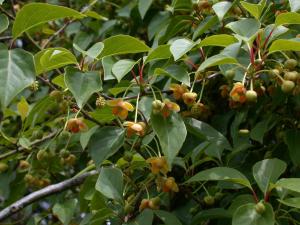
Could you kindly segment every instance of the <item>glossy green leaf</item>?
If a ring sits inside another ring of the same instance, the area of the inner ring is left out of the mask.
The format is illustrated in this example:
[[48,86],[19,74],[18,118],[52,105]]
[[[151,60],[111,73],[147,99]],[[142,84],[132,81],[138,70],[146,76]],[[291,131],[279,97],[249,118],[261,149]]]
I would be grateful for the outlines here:
[[227,12],[229,11],[232,5],[232,3],[228,1],[223,1],[219,2],[213,5],[212,7],[218,17],[219,21],[222,21]]
[[166,59],[170,58],[172,54],[171,55],[170,49],[170,45],[161,45],[159,46],[153,50],[151,50],[146,58],[144,65],[150,62],[155,60]]
[[276,18],[275,23],[276,27],[277,26],[289,24],[300,24],[300,14],[295,12],[288,12],[286,13],[279,14]]
[[285,132],[285,136],[284,140],[288,147],[290,158],[294,164],[299,166],[300,164],[300,153],[299,149],[300,143],[300,131],[298,130],[289,130]]
[[289,198],[285,199],[281,200],[283,199],[278,199],[279,202],[290,207],[291,207],[295,208],[300,209],[300,197],[297,197],[293,198]]
[[293,39],[281,39],[273,41],[269,49],[269,53],[272,53],[278,51],[300,51],[300,38],[297,38]]
[[208,141],[208,145],[206,147],[205,151],[209,156],[216,157],[221,160],[222,153],[224,149],[231,149],[230,143],[228,141],[223,135],[208,124],[204,122],[191,118],[186,118],[185,122],[188,132],[193,134],[199,138],[203,140]]
[[146,209],[142,211],[135,219],[135,220],[125,225],[151,225],[153,224],[153,220],[154,216],[153,211],[150,209]]
[[251,139],[252,139],[261,143],[262,145],[263,143],[263,142],[265,134],[275,126],[277,121],[278,121],[276,116],[272,115],[268,115],[268,117],[264,120],[261,121],[257,123],[256,124],[252,130],[251,129],[250,135]]
[[125,60],[120,60],[115,63],[112,67],[112,72],[117,79],[119,83],[125,75],[130,72],[133,68],[138,62],[133,60],[127,59],[123,59]]
[[49,48],[41,51],[35,54],[34,59],[35,63],[36,73],[38,75],[42,73],[47,72],[51,70],[57,69],[67,65],[73,64],[77,64],[77,61],[75,56],[68,50],[64,48]]
[[2,14],[0,14],[0,34],[5,31],[8,27],[9,25],[9,21],[6,15]]
[[192,49],[195,45],[196,44],[192,41],[188,39],[184,38],[180,39],[178,39],[173,42],[170,47],[170,50],[173,56],[175,61],[177,61],[179,59]]
[[124,142],[125,138],[125,130],[117,127],[103,127],[99,129],[91,136],[88,146],[89,152],[97,167],[101,166],[102,162],[117,152],[122,146]]
[[185,182],[188,182],[186,183],[205,181],[227,181],[235,183],[242,185],[251,189],[251,185],[248,179],[241,173],[237,170],[232,168],[226,167],[216,167],[210,169],[204,170],[198,173]]
[[26,51],[19,49],[8,50],[2,49],[4,50],[0,50],[0,66],[1,64],[0,71],[0,104],[3,109],[10,104],[14,97],[18,94],[24,89],[34,82],[35,78],[34,60],[32,54]]
[[127,35],[117,35],[108,38],[103,41],[104,45],[104,49],[98,57],[100,59],[106,56],[119,55],[123,54],[136,53],[146,52],[152,49],[138,39],[135,38]]
[[200,47],[207,46],[218,46],[225,47],[234,43],[238,42],[238,40],[234,37],[230,35],[224,34],[220,34],[218,35],[213,35],[208,37],[201,41],[199,45]]
[[99,175],[95,188],[98,191],[106,197],[110,199],[113,199],[118,201],[121,202],[123,201],[123,174],[121,170],[117,168],[102,168]]
[[191,225],[198,225],[199,223],[199,222],[216,219],[222,220],[221,219],[231,218],[231,214],[226,209],[222,208],[211,208],[213,209],[209,209],[203,210],[205,209],[199,210],[199,211],[192,219]]
[[112,74],[112,69],[113,65],[118,61],[113,57],[110,56],[102,58],[101,62],[102,62],[103,69],[104,73],[104,78],[105,82],[107,80],[112,80],[117,78]]
[[237,20],[239,21],[232,22],[226,25],[226,27],[230,29],[235,33],[239,36],[238,37],[246,41],[248,41],[255,36],[258,31],[259,30],[261,25],[260,22],[255,19],[251,18],[246,18],[248,19]]
[[192,40],[194,40],[211,28],[217,24],[218,22],[218,17],[216,16],[209,16],[205,18],[199,25],[196,29],[193,34]]
[[280,175],[286,171],[287,165],[284,161],[275,158],[273,159],[267,159],[257,162],[253,167],[253,175],[257,184],[262,192],[265,194],[269,191],[270,183],[274,184],[280,176]]
[[159,115],[152,114],[151,116],[151,120],[154,132],[158,136],[161,147],[164,154],[165,155],[170,166],[172,165],[172,163],[180,150],[186,138],[187,133],[186,128],[181,116],[177,113],[172,113],[169,117],[165,118],[162,115],[158,114]]
[[96,59],[99,54],[100,56],[100,54],[102,51],[104,47],[104,44],[102,42],[98,42],[96,43],[86,51],[81,49],[78,45],[74,43],[73,46],[74,48],[85,56],[88,56],[93,59]]
[[300,1],[296,0],[289,0],[290,7],[292,12],[296,12],[300,10]]
[[265,207],[266,209],[264,213],[262,214],[258,214],[255,209],[255,204],[253,203],[249,203],[238,208],[235,212],[233,216],[232,223],[232,225],[242,225],[240,224],[247,225],[274,225],[275,223],[274,213],[272,207],[269,203],[265,203]]
[[276,184],[276,186],[286,189],[287,189],[291,191],[300,192],[300,178],[283,178],[279,180]]
[[52,80],[51,82],[59,87],[63,88],[61,89],[66,89],[67,87],[65,84],[64,78],[64,74],[61,74],[57,76],[53,79]]
[[172,2],[172,6],[174,9],[174,11],[190,11],[192,8],[192,4],[191,0],[173,0]]
[[138,3],[138,9],[142,19],[143,19],[146,14],[152,3],[152,0],[139,0]]
[[173,214],[169,212],[161,210],[155,210],[154,213],[163,221],[165,225],[182,225],[182,224],[178,218]]
[[243,205],[250,203],[255,203],[255,201],[253,197],[253,195],[249,194],[241,194],[243,195],[238,195],[238,196],[234,198],[229,207],[228,210],[231,215],[232,216],[237,209]]
[[66,201],[65,201],[62,203],[56,203],[53,208],[52,210],[54,215],[65,225],[68,225],[71,221],[75,212],[77,204],[77,199],[70,199]]
[[241,1],[241,5],[253,16],[257,19],[259,19],[262,13],[266,3],[266,0],[261,0],[259,4],[251,3],[243,1]]
[[94,11],[89,10],[85,12],[84,11],[84,15],[91,17],[95,19],[104,21],[108,21],[108,18],[105,17],[101,15]]
[[231,57],[227,55],[221,54],[217,54],[219,55],[215,55],[208,58],[201,64],[197,71],[203,71],[207,68],[215,66],[217,66],[225,64],[237,64],[238,62],[236,58]]
[[173,64],[175,65],[167,66],[169,67],[162,69],[164,68],[159,68],[155,69],[154,74],[155,75],[165,75],[170,77],[178,81],[179,81],[188,86],[190,86],[190,78],[188,72],[181,66],[177,65]]
[[80,143],[82,147],[82,149],[85,149],[87,146],[92,135],[98,130],[99,126],[97,125],[91,128],[86,132],[81,133],[80,138]]
[[108,123],[112,121],[116,118],[116,116],[112,114],[112,112],[111,107],[107,106],[104,107],[99,109],[98,109],[92,112],[90,112],[90,115],[95,119],[101,123]]
[[12,32],[14,38],[16,38],[25,32],[32,28],[45,23],[49,21],[69,17],[79,18],[79,19],[84,17],[84,15],[75,10],[65,7],[43,3],[29,3],[24,6],[17,14],[16,18],[13,25]]
[[65,78],[65,83],[74,96],[77,103],[81,109],[84,105],[86,103],[93,93],[97,92],[102,91],[102,83],[101,81],[99,72],[93,71],[83,73],[83,72],[75,68],[69,67],[67,69],[66,67]]

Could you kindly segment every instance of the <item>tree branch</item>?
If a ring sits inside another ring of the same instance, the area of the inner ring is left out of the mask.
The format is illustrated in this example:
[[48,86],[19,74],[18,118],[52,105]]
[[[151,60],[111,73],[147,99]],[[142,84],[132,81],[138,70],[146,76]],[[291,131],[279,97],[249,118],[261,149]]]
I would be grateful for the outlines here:
[[63,191],[75,186],[77,186],[83,183],[86,178],[92,175],[99,173],[95,170],[91,171],[83,174],[79,176],[74,177],[59,183],[48,186],[42,189],[32,193],[26,196],[7,207],[1,211],[0,212],[0,222],[3,221],[12,215],[19,211],[23,209],[27,206],[41,199],[46,197]]
[[[25,150],[25,148],[24,147],[20,147],[16,149],[15,149],[1,155],[0,156],[0,160],[4,159],[21,151]],[[46,136],[40,139],[36,140],[31,143],[31,146],[44,142],[46,140],[50,139],[56,135],[57,133],[57,131],[56,131],[54,132],[53,132]]]

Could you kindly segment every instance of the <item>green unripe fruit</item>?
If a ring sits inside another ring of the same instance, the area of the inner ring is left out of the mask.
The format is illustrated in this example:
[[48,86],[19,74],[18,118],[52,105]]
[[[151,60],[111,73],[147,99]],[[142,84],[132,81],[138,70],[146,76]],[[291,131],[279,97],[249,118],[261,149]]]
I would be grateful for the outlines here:
[[8,166],[6,163],[0,162],[0,173],[7,171],[9,167]]
[[289,93],[292,92],[295,86],[295,83],[292,81],[288,80],[284,80],[281,86],[281,90],[285,93]]
[[227,70],[225,73],[225,77],[229,80],[233,80],[235,76],[235,71],[233,70]]
[[284,77],[285,80],[296,81],[298,77],[298,72],[297,71],[294,71],[290,72],[285,72]]
[[125,161],[130,162],[131,162],[133,158],[133,154],[129,151],[125,151],[123,158]]
[[219,201],[220,200],[223,198],[224,194],[220,192],[217,192],[215,195],[215,199]]
[[58,102],[62,101],[63,99],[63,95],[61,91],[57,90],[53,90],[49,95],[50,97],[54,99]]
[[152,102],[152,106],[153,110],[161,110],[163,108],[163,104],[160,100],[156,100]]
[[39,150],[36,156],[37,158],[37,160],[42,161],[42,160],[46,160],[48,158],[48,154],[46,150]]
[[258,214],[263,214],[264,213],[266,209],[264,204],[261,202],[260,202],[255,205],[255,209]]
[[60,136],[59,134],[60,138],[64,139],[65,140],[69,139],[71,137],[71,133],[65,130],[63,130],[60,134]]
[[242,136],[248,136],[250,132],[248,129],[240,129],[239,131],[239,135]]
[[198,212],[198,208],[196,207],[192,207],[194,208],[190,208],[189,213],[192,215],[194,215]]
[[297,60],[293,59],[290,59],[286,60],[284,64],[284,68],[291,70],[295,68],[296,67],[298,63]]
[[247,102],[256,102],[257,100],[257,93],[253,90],[249,90],[246,92],[246,96]]
[[70,154],[70,152],[66,149],[62,149],[62,151],[61,149],[59,153],[60,157],[67,158]]
[[276,77],[280,76],[280,71],[278,69],[274,69],[270,71],[272,72],[270,74],[274,77]]
[[39,139],[43,138],[43,134],[42,130],[37,130],[33,131],[31,138],[32,140]]
[[204,201],[207,206],[211,206],[215,204],[215,198],[212,196],[208,195],[204,197]]

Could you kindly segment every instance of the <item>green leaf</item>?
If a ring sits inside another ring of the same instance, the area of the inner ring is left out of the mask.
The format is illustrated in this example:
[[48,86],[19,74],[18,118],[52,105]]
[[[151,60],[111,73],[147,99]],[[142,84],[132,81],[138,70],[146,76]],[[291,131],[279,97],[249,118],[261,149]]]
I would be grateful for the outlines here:
[[138,3],[138,9],[142,19],[143,19],[145,15],[150,7],[152,3],[152,0],[139,0]]
[[35,78],[34,60],[32,54],[21,49],[6,50],[0,50],[0,63],[1,67],[0,68],[0,102],[2,109],[9,105],[13,98],[18,94],[24,89],[34,82]]
[[17,108],[22,120],[23,121],[24,121],[28,114],[29,110],[29,105],[24,97],[22,96],[21,100],[20,101],[17,105]]
[[17,14],[13,25],[12,32],[13,36],[15,39],[23,33],[27,31],[32,28],[45,23],[49,21],[70,17],[78,18],[79,19],[84,17],[84,15],[72,9],[65,7],[43,3],[29,3],[24,6]]
[[259,4],[250,3],[243,1],[241,1],[241,5],[253,16],[257,19],[259,19],[261,15],[261,13],[262,13],[266,3],[266,0],[262,0]]
[[255,19],[251,18],[246,18],[248,19],[243,19],[227,24],[226,27],[230,29],[238,35],[238,37],[247,42],[253,38],[256,34],[260,28],[261,25],[260,22]]
[[161,45],[159,46],[153,50],[151,50],[146,58],[144,65],[151,61],[155,60],[166,59],[170,58],[172,54],[171,55],[170,49],[170,45]]
[[294,197],[296,198],[292,198],[282,199],[284,200],[280,199],[277,199],[279,202],[290,207],[291,207],[295,208],[300,209],[300,197]]
[[169,166],[171,166],[173,161],[177,155],[181,148],[186,138],[187,133],[185,125],[180,115],[176,113],[172,113],[169,117],[165,118],[162,115],[158,114],[159,115],[152,114],[151,116],[151,120],[154,132],[158,136],[161,147],[163,152],[166,157],[169,164]]
[[112,68],[114,64],[115,64],[117,60],[112,57],[109,56],[107,57],[102,58],[101,62],[102,62],[103,69],[104,73],[104,78],[105,82],[107,80],[113,80],[117,78],[112,74]]
[[242,225],[240,224],[247,225],[274,225],[275,223],[274,213],[272,207],[269,203],[265,203],[265,207],[266,209],[264,213],[262,214],[258,214],[255,209],[255,204],[253,203],[249,203],[238,208],[235,212],[233,216],[232,225]]
[[9,21],[6,15],[2,14],[0,14],[0,34],[5,31],[8,27],[9,25]]
[[285,24],[285,25],[288,24],[300,24],[300,14],[295,12],[289,12],[280,14],[276,17],[275,24],[277,26],[279,26]]
[[117,36],[110,37],[106,39],[103,41],[104,45],[104,49],[98,57],[100,59],[106,56],[119,55],[123,54],[136,53],[146,52],[152,49],[150,48],[141,41],[133,37],[126,35],[115,35]]
[[207,68],[219,65],[228,64],[236,64],[238,63],[237,59],[224,54],[218,54],[206,59],[200,66],[197,71],[203,71]]
[[213,5],[212,7],[218,17],[219,21],[222,21],[224,17],[231,7],[232,5],[232,3],[227,1],[223,1],[219,2]]
[[218,46],[225,47],[234,43],[238,42],[238,40],[234,37],[230,35],[224,34],[221,34],[217,35],[213,35],[206,38],[200,42],[199,47],[208,46]]
[[153,223],[153,217],[154,219],[153,211],[149,209],[146,209],[144,210],[138,215],[134,221],[127,224],[128,225],[152,225]]
[[98,125],[97,125],[93,127],[86,132],[81,133],[80,138],[80,143],[82,147],[82,149],[85,149],[87,146],[92,135],[96,132],[99,127]]
[[57,76],[53,79],[52,80],[51,82],[56,85],[62,88],[62,89],[66,89],[67,88],[65,84],[64,77],[64,76],[65,75],[61,74]]
[[70,67],[67,67],[65,71],[65,83],[75,98],[76,102],[81,109],[84,105],[86,103],[93,93],[97,92],[102,91],[102,83],[101,81],[99,72],[93,71],[83,73],[83,72],[78,69]]
[[278,181],[277,180],[276,186],[286,189],[290,190],[291,191],[300,192],[300,178],[283,178]]
[[0,0],[0,5],[2,5],[5,0]]
[[89,10],[85,12],[84,11],[84,15],[91,17],[95,19],[104,21],[108,21],[108,18],[105,17],[101,15],[94,11]]
[[165,75],[170,77],[178,81],[179,81],[188,86],[190,86],[190,78],[188,72],[181,66],[177,65],[173,64],[175,65],[171,65],[164,69],[160,68],[155,69],[154,74],[155,75]]
[[90,112],[90,115],[95,119],[101,123],[108,123],[114,120],[116,117],[112,114],[111,107],[107,106],[104,107],[99,109],[98,109],[92,112]]
[[220,159],[221,159],[221,156],[224,149],[231,149],[231,146],[227,139],[224,136],[224,135],[219,132],[208,124],[204,122],[192,118],[188,118],[184,120],[188,131],[196,136],[201,139],[209,142],[209,144],[205,151],[210,156],[216,157]]
[[89,152],[97,167],[101,166],[102,162],[117,152],[122,146],[124,142],[125,138],[125,130],[117,127],[102,127],[95,132],[90,139],[88,146]]
[[172,2],[172,6],[174,9],[174,11],[190,11],[192,8],[192,4],[191,0],[173,0]]
[[289,130],[285,132],[285,136],[284,140],[288,147],[289,153],[290,158],[294,164],[299,166],[300,164],[300,153],[299,149],[300,143],[300,131],[298,130]]
[[138,62],[139,61],[136,61],[128,59],[124,59],[116,62],[112,67],[112,72],[117,79],[119,83],[125,75],[130,72],[133,68]]
[[205,18],[199,25],[196,29],[193,34],[192,40],[194,40],[211,28],[217,24],[218,22],[218,17],[216,16],[209,16]]
[[211,208],[213,209],[199,210],[199,211],[192,219],[191,225],[198,225],[199,223],[200,222],[206,220],[206,221],[210,219],[217,219],[221,220],[223,218],[231,218],[231,215],[229,211],[223,208]]
[[300,2],[297,0],[289,0],[290,7],[292,12],[296,12],[300,10]]
[[182,225],[182,224],[177,217],[173,214],[169,212],[161,210],[155,210],[154,213],[163,221],[165,225]]
[[275,158],[273,159],[267,159],[257,162],[253,167],[253,175],[257,184],[262,192],[265,194],[269,191],[270,184],[274,184],[280,176],[286,170],[287,166],[287,164],[283,161]]
[[98,191],[106,197],[110,199],[113,199],[118,201],[121,202],[123,201],[123,174],[121,170],[117,168],[102,168],[95,187],[97,191]]
[[177,61],[179,59],[192,49],[195,45],[196,44],[192,41],[188,39],[184,38],[180,39],[178,39],[173,42],[170,47],[170,50],[173,56],[175,61]]
[[96,59],[99,54],[100,56],[100,54],[102,51],[104,47],[104,44],[102,42],[98,42],[96,43],[90,48],[86,51],[81,49],[77,44],[73,43],[73,46],[74,48],[85,56],[88,56],[93,59]]
[[241,173],[237,170],[232,168],[226,167],[216,167],[214,168],[208,169],[200,172],[195,175],[185,182],[188,182],[186,183],[205,181],[227,181],[239,184],[249,188],[252,189],[249,180]]
[[77,204],[77,199],[71,199],[66,201],[65,201],[62,203],[56,203],[53,208],[52,210],[54,215],[65,225],[68,225],[71,221],[75,212]]
[[300,38],[297,38],[293,39],[281,39],[273,41],[269,49],[269,54],[278,51],[300,51]]
[[68,50],[64,48],[51,48],[45,49],[35,54],[34,58],[35,64],[36,74],[38,75],[42,73],[47,72],[51,70],[57,69],[67,65],[74,64],[78,64],[75,56]]
[[264,139],[264,135],[276,125],[277,119],[278,118],[272,115],[269,115],[266,119],[261,121],[257,123],[251,131],[250,135],[251,139],[252,139],[261,143],[262,144]]

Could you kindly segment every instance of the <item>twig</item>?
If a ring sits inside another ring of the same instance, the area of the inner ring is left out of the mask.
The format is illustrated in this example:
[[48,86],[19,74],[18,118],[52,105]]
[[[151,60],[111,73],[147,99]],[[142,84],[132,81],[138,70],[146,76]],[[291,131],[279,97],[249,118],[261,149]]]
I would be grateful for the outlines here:
[[[22,147],[20,147],[4,154],[0,155],[0,160],[2,160],[21,151],[25,150],[25,148],[21,146]],[[57,133],[57,131],[53,132],[46,136],[40,139],[36,140],[31,143],[31,146],[42,143],[43,142],[46,140],[50,139],[56,135]]]
[[9,13],[4,9],[0,6],[0,11],[10,18],[10,19],[14,20],[15,19],[14,16]]
[[2,41],[9,40],[13,38],[12,36],[2,36],[4,37],[0,37],[0,41]]
[[96,170],[94,170],[83,174],[79,176],[74,177],[56,184],[51,185],[30,194],[26,196],[7,207],[1,211],[0,212],[0,221],[4,221],[7,218],[19,211],[23,209],[27,206],[41,199],[46,197],[63,191],[75,186],[82,184],[87,177],[94,175],[98,173]]

